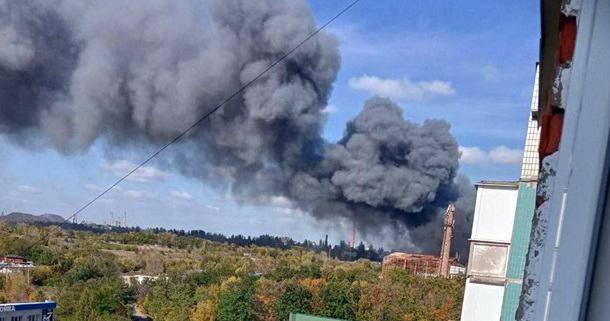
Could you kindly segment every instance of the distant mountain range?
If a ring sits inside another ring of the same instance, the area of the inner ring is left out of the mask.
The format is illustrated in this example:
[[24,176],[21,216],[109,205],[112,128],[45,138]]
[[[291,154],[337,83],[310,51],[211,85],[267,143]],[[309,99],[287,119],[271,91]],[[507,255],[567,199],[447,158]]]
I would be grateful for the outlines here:
[[0,217],[0,221],[5,221],[11,223],[61,223],[65,220],[62,216],[54,214],[49,214],[35,215],[27,213],[13,212]]

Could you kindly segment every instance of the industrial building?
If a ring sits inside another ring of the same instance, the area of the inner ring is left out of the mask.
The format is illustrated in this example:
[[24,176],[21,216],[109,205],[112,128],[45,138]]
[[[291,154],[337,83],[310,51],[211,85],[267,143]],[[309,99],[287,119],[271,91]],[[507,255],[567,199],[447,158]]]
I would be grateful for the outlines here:
[[536,198],[536,191],[538,172],[538,145],[540,132],[536,120],[538,116],[538,68],[536,68],[534,87],[531,103],[520,177],[518,181],[483,181],[476,184],[477,192],[470,246],[470,252],[461,321],[480,321],[513,320],[519,301],[522,285],[523,274]]
[[[388,272],[389,269],[396,268],[404,269],[412,275],[429,276],[439,276],[440,262],[439,257],[431,255],[413,254],[398,252],[394,252],[384,257],[382,267],[382,275]],[[456,258],[451,258],[449,261],[450,264],[449,275],[451,277],[465,274],[465,268],[458,262]]]
[[445,213],[443,228],[443,240],[442,242],[440,256],[413,254],[398,252],[391,253],[383,258],[382,267],[382,275],[386,273],[393,268],[398,268],[403,269],[413,275],[418,275],[426,277],[431,276],[439,276],[447,278],[465,274],[465,269],[463,265],[459,263],[458,259],[450,257],[455,208],[453,204],[450,203]]
[[0,321],[54,321],[54,310],[56,306],[56,303],[52,301],[47,301],[43,302],[19,303],[0,304]]

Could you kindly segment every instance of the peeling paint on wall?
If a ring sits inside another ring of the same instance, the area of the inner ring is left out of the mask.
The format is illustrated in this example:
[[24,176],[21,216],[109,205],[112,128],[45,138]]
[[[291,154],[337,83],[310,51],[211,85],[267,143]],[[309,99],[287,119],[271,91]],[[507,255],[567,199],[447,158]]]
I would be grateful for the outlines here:
[[579,13],[581,9],[582,5],[582,0],[569,0],[565,1],[562,7],[562,12],[567,16],[577,16]]

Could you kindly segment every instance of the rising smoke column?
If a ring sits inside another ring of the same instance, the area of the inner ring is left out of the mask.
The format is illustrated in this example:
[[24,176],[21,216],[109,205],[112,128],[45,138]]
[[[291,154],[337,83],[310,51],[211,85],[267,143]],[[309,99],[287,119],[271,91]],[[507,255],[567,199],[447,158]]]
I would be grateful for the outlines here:
[[[97,139],[104,136],[115,148],[128,148],[132,143],[156,145],[165,143],[207,111],[246,83],[315,30],[315,23],[305,0],[210,0],[202,1],[142,0],[122,1],[44,0],[0,1],[0,133],[20,144],[30,140],[42,140],[65,154],[86,150]],[[420,125],[405,121],[398,106],[386,99],[374,98],[366,102],[362,112],[347,125],[345,137],[336,143],[325,142],[321,135],[324,119],[323,113],[340,65],[337,41],[332,35],[322,32],[220,110],[165,155],[162,162],[184,175],[199,178],[207,184],[230,190],[236,198],[248,202],[264,202],[276,196],[287,197],[296,206],[323,220],[341,217],[354,221],[362,232],[375,236],[383,227],[405,236],[413,249],[434,252],[441,230],[437,220],[449,201],[459,201],[461,194],[456,179],[458,156],[457,145],[445,121],[429,120]]]
[[456,233],[456,248],[463,253],[468,252],[465,248],[470,226],[463,223],[472,213],[467,207],[472,197],[471,191],[467,189],[468,183],[464,176],[456,180],[459,155],[457,143],[449,131],[450,125],[442,120],[426,120],[421,126],[403,119],[401,108],[388,99],[375,97],[366,101],[362,111],[355,119],[348,123],[344,137],[337,144],[326,144],[324,156],[315,168],[298,173],[290,182],[291,198],[318,217],[342,215],[354,222],[359,230],[367,234],[379,234],[382,228],[394,225],[394,235],[400,235],[402,227],[411,231],[391,242],[402,248],[408,243],[412,244],[411,250],[422,250],[431,254],[439,250],[443,216],[449,202],[456,202],[458,222]]

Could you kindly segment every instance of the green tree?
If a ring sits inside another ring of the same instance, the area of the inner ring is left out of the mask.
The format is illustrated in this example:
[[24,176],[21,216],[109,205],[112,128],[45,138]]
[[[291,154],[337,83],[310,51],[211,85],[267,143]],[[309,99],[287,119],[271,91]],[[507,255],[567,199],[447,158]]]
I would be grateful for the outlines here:
[[101,253],[90,253],[88,256],[77,259],[69,271],[65,274],[65,280],[69,283],[73,283],[85,281],[91,279],[107,277],[108,278],[114,278],[119,276],[119,268],[115,259],[109,255],[104,255]]
[[153,283],[144,301],[144,307],[146,311],[154,320],[175,321],[185,321],[189,319],[189,315],[188,311],[194,307],[196,303],[195,292],[195,287],[193,283],[189,282],[189,279],[178,275],[174,275],[166,279],[160,279]]
[[312,293],[306,288],[297,284],[288,284],[278,299],[274,307],[275,315],[278,320],[288,320],[290,313],[307,313],[311,312],[312,300]]
[[253,280],[247,279],[227,283],[225,287],[220,294],[218,304],[216,321],[250,321],[255,320],[254,299],[254,284]]
[[200,299],[196,306],[191,313],[190,317],[190,321],[216,321],[216,312],[220,290],[221,288],[219,284],[214,284],[208,287],[204,286],[200,286],[197,290],[196,296]]
[[104,278],[100,279],[90,280],[84,283],[80,282],[75,284],[64,287],[60,292],[58,299],[58,303],[57,316],[62,320],[70,321],[91,320],[114,320],[118,321],[129,320],[130,310],[128,306],[130,302],[126,290],[120,280]]
[[408,289],[402,285],[393,281],[388,278],[384,278],[375,284],[369,284],[363,288],[359,301],[358,306],[357,320],[364,321],[393,321],[414,320],[413,316],[415,308],[413,298],[409,296]]
[[37,265],[51,265],[55,263],[54,260],[54,253],[47,247],[36,247],[31,250],[30,256],[30,260],[34,262]]
[[331,280],[321,292],[320,297],[322,304],[319,314],[328,317],[350,320],[356,319],[355,318],[358,300],[358,293],[352,288],[350,283],[346,280],[336,281],[338,280]]

